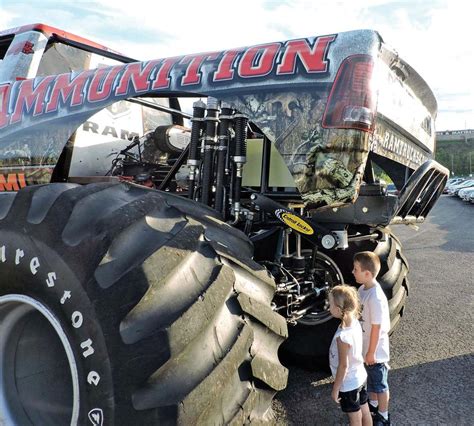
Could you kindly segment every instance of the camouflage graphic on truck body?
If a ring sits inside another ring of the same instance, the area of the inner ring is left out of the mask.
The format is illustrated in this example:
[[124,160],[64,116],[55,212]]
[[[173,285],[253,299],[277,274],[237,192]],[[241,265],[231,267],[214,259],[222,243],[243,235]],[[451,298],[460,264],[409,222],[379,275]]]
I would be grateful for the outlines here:
[[353,201],[356,196],[362,177],[368,152],[368,134],[360,131],[340,129],[324,129],[321,125],[329,90],[323,86],[319,91],[315,90],[311,94],[307,91],[270,93],[223,98],[252,119],[275,145],[293,177],[306,205],[337,205]]

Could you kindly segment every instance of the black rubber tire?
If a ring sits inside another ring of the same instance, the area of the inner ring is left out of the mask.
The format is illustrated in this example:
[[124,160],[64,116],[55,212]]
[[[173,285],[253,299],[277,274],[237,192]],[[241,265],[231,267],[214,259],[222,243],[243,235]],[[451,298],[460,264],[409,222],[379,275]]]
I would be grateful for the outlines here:
[[[288,373],[278,360],[278,347],[287,335],[286,321],[270,308],[276,285],[267,271],[251,259],[253,248],[245,235],[214,218],[211,210],[176,196],[127,184],[97,184],[82,186],[67,184],[50,184],[23,189],[15,195],[0,199],[0,313],[18,309],[20,299],[32,300],[51,314],[71,349],[75,367],[65,359],[66,366],[36,366],[41,372],[18,372],[7,355],[0,359],[0,378],[14,386],[1,388],[0,401],[8,401],[16,424],[69,424],[74,403],[79,398],[77,424],[240,424],[264,420],[271,415],[271,402],[275,392],[285,387]],[[32,310],[21,324],[34,335],[35,325],[48,322],[40,312]],[[24,336],[17,332],[17,341],[4,344],[3,351],[10,356],[28,356],[19,344]],[[41,356],[48,349],[25,340],[25,347]],[[72,394],[64,399],[64,406],[47,398],[55,394]],[[58,379],[58,374],[72,377],[70,381],[79,385],[75,396],[67,380]],[[27,393],[36,397],[35,406],[17,407],[25,402]],[[47,384],[56,391],[43,391]],[[10,344],[17,344],[19,349],[12,350]],[[17,414],[26,410],[29,416]]]
[[[360,251],[373,251],[381,258],[381,269],[378,280],[387,297],[389,305],[391,324],[390,334],[392,334],[399,324],[404,312],[406,300],[409,289],[409,283],[407,276],[409,269],[408,263],[402,252],[402,246],[399,240],[391,231],[387,229],[385,241],[376,242],[372,241],[363,241],[351,244],[347,250],[339,250],[325,253],[338,265],[346,284],[357,286],[352,274],[353,260],[354,254]],[[309,369],[327,369],[329,347],[339,322],[335,319],[331,319],[325,323],[314,326],[299,324],[289,327],[289,337],[282,346],[280,350],[280,356],[285,365],[299,365]]]

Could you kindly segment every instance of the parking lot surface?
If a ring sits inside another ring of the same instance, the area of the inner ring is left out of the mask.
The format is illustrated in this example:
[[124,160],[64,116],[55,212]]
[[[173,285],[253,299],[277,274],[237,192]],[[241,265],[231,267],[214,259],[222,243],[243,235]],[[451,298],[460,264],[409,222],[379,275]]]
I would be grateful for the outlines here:
[[[391,338],[391,357],[389,379],[391,394],[391,421],[395,425],[474,425],[474,313],[474,206],[463,202],[457,197],[442,196],[424,224],[417,230],[404,226],[397,226],[393,229],[403,243],[404,252],[410,264],[410,275],[411,289],[405,313],[400,326]],[[275,423],[279,425],[331,425],[348,424],[346,418],[330,397],[332,381],[325,372],[309,372],[292,366],[287,389],[277,395],[274,405],[276,413]]]

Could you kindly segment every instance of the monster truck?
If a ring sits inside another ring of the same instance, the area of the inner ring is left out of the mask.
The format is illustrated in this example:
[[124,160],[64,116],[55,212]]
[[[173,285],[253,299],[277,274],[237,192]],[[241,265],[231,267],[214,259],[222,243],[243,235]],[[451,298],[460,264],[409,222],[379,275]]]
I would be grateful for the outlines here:
[[[337,324],[329,315],[327,297],[330,287],[343,282],[355,285],[350,271],[354,252],[373,249],[382,259],[380,282],[388,298],[393,329],[402,316],[408,291],[408,263],[389,225],[422,223],[443,190],[449,172],[434,161],[436,101],[427,84],[374,31],[364,30],[264,44],[250,47],[139,62],[90,41],[44,25],[37,24],[0,32],[0,381],[0,424],[58,424],[247,423],[267,420],[273,394],[286,386],[287,369],[281,365],[277,353],[289,330],[289,337],[280,350],[290,360],[311,365],[327,356],[328,343]],[[386,183],[377,177],[384,171],[400,191],[398,196],[386,193]]]

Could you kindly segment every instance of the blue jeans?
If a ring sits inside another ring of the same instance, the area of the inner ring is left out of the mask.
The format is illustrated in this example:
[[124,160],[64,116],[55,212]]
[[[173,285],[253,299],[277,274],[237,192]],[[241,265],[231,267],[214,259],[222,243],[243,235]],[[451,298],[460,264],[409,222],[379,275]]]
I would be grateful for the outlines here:
[[370,365],[364,364],[368,375],[367,382],[367,391],[374,393],[381,393],[385,392],[389,390],[388,381],[388,369],[386,363],[378,363]]

